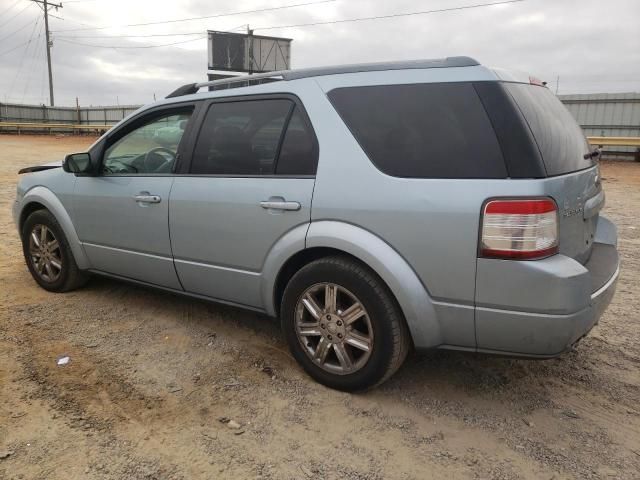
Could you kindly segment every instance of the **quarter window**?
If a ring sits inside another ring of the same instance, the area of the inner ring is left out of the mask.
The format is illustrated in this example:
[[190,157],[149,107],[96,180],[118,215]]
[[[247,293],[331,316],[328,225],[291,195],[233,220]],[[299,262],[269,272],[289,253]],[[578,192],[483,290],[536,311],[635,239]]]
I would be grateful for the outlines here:
[[157,117],[125,135],[110,146],[105,151],[102,169],[104,175],[117,174],[150,174],[171,173],[177,157],[178,148],[191,114],[190,112],[183,112]]
[[477,94],[470,83],[451,83],[447,84],[415,84],[336,88],[329,93],[330,100],[369,158],[382,172],[396,177],[440,178],[506,178],[506,168],[496,136]]

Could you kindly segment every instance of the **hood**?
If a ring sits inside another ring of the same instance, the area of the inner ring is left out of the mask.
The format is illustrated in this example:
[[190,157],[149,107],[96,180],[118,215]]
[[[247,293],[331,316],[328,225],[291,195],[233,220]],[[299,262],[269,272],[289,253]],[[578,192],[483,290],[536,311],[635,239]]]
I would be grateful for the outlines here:
[[23,168],[18,171],[18,174],[21,174],[41,171],[56,168],[62,167],[62,161],[58,160],[41,165]]

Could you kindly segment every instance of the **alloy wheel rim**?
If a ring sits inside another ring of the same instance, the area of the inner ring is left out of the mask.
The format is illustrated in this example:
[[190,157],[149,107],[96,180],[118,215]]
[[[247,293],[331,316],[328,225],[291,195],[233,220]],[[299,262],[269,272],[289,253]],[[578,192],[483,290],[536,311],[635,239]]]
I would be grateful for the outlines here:
[[310,287],[302,293],[297,302],[295,313],[295,329],[297,337],[307,355],[313,362],[324,370],[335,374],[344,375],[353,373],[364,367],[372,354],[374,334],[369,315],[360,300],[352,293],[343,287],[333,283],[319,283]]
[[61,249],[59,242],[50,228],[41,224],[37,224],[32,228],[29,238],[29,251],[30,259],[35,271],[41,279],[49,283],[54,282],[60,277],[63,266]]

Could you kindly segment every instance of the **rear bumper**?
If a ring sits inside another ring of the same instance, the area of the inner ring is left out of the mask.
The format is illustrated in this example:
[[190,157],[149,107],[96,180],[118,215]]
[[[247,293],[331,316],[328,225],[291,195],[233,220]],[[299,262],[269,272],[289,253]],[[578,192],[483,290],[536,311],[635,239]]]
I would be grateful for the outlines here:
[[566,256],[558,255],[539,261],[521,262],[479,259],[476,300],[476,334],[478,351],[537,357],[551,357],[563,353],[591,330],[613,298],[619,274],[619,260],[617,251],[615,226],[604,218],[600,218],[590,260],[583,265]]

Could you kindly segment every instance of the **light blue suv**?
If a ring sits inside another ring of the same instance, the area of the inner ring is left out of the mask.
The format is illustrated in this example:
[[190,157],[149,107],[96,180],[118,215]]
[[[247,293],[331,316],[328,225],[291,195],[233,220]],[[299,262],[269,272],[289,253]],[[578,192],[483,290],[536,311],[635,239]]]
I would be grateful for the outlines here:
[[615,226],[598,213],[605,202],[596,157],[570,114],[547,88],[536,79],[482,66],[468,57],[287,71],[183,86],[162,101],[144,107],[112,128],[84,153],[68,155],[62,163],[23,169],[13,213],[23,241],[25,260],[35,280],[45,289],[62,293],[82,285],[91,272],[279,316],[292,354],[313,378],[336,389],[359,390],[381,383],[397,370],[410,350],[439,348],[544,358],[563,353],[590,331],[613,296],[619,269]]

